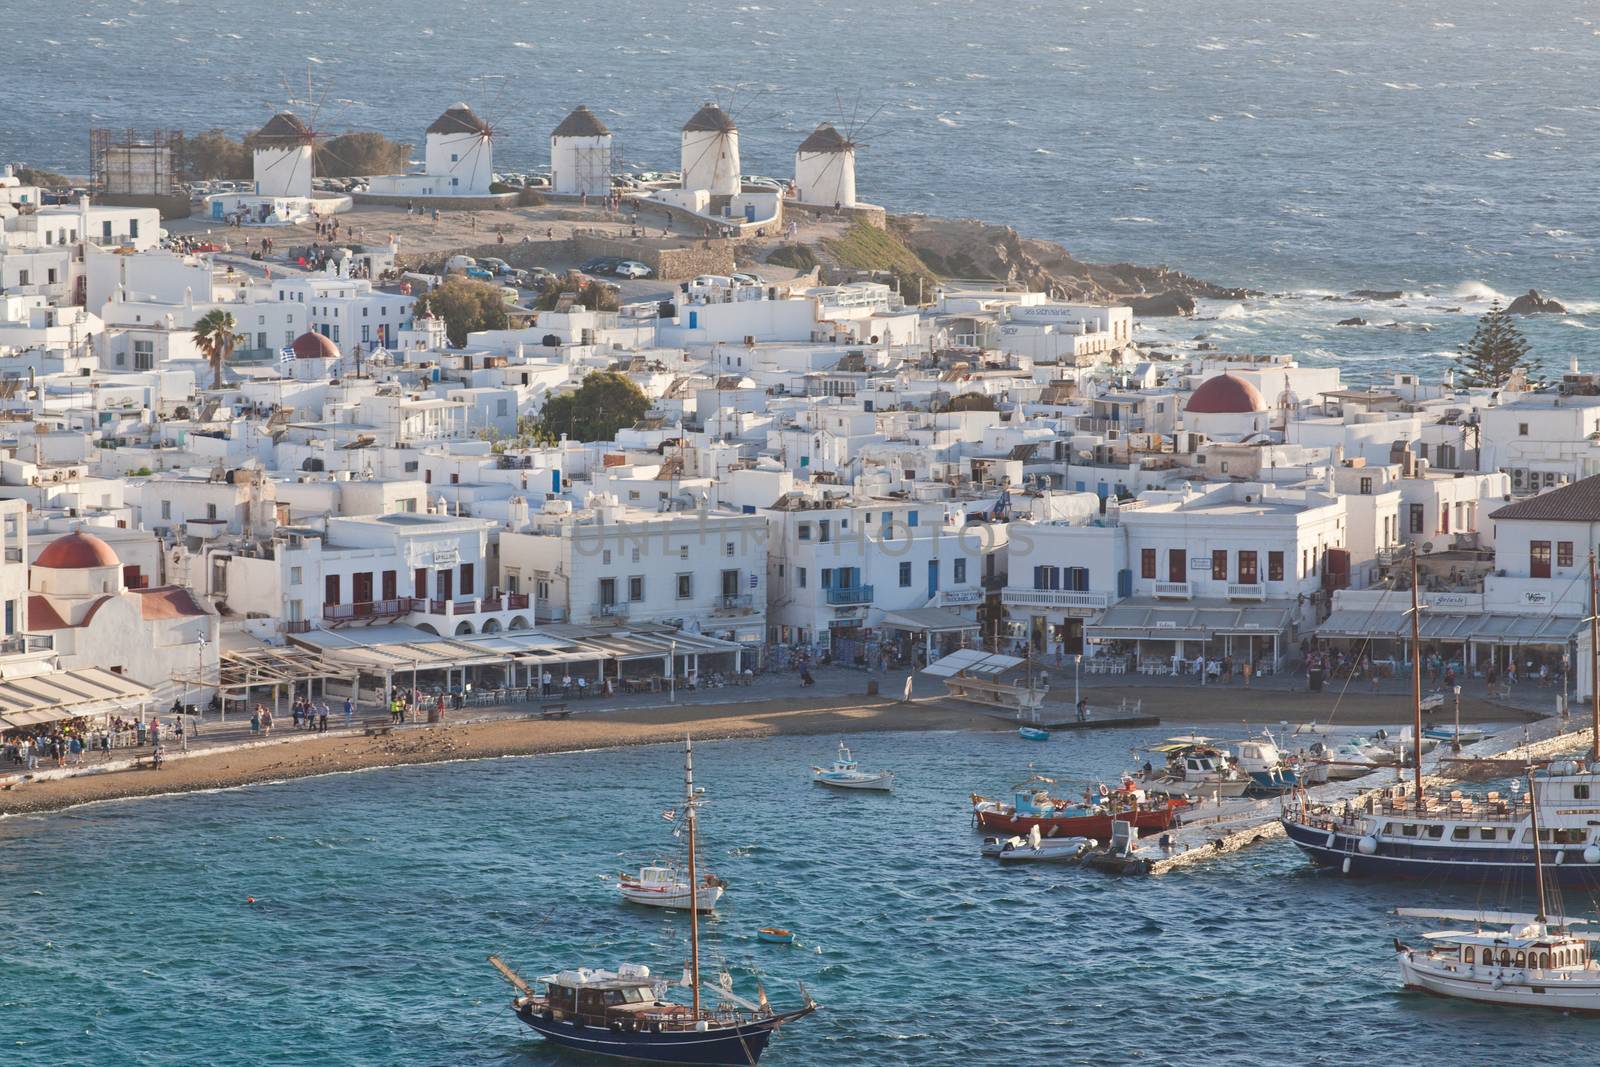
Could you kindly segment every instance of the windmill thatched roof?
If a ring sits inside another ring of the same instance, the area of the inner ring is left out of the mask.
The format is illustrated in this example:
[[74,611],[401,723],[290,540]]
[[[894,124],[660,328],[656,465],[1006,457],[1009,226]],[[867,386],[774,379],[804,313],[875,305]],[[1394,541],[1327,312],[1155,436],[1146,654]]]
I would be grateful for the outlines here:
[[823,122],[800,144],[798,151],[804,153],[841,153],[853,150],[853,144],[840,133],[831,123]]
[[714,103],[707,103],[683,126],[683,132],[735,132],[737,128],[730,116]]
[[449,108],[426,129],[427,134],[476,134],[489,132],[489,125],[479,118],[465,102],[454,104]]
[[579,105],[556,127],[551,136],[556,137],[588,137],[609,136],[611,132],[601,120],[585,105]]
[[290,112],[278,112],[261,129],[247,139],[251,147],[294,147],[311,143],[313,134],[296,115]]

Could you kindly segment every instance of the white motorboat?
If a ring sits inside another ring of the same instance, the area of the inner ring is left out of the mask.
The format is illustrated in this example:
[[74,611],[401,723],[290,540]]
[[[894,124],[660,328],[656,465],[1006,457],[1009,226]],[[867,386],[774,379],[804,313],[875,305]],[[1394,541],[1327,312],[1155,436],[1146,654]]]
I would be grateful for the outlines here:
[[1147,792],[1171,796],[1183,796],[1202,799],[1241,797],[1252,784],[1252,778],[1232,765],[1225,753],[1204,737],[1187,736],[1171,738],[1150,750],[1165,757],[1166,763],[1162,769],[1147,769],[1138,779],[1139,786]]
[[892,771],[869,772],[861,770],[845,743],[841,742],[838,749],[838,754],[832,766],[827,768],[813,766],[813,781],[818,784],[844,789],[879,791],[893,791],[895,777]]
[[[625,874],[619,876],[617,886],[622,899],[631,903],[686,910],[690,907],[691,894],[689,881],[676,867],[660,864],[641,868],[637,876]],[[725,883],[709,873],[699,879],[699,884],[693,896],[697,910],[708,911],[714,908],[724,893]]]

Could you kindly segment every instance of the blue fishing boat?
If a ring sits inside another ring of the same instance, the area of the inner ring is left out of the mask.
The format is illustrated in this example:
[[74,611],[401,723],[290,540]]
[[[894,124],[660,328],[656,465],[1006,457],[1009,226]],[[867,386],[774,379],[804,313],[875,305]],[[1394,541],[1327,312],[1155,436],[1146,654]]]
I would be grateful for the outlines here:
[[1298,760],[1293,757],[1285,757],[1269,733],[1232,743],[1236,753],[1234,764],[1238,770],[1248,775],[1251,780],[1245,792],[1252,795],[1278,795],[1289,792],[1301,785],[1303,780]]
[[1018,731],[1021,738],[1031,741],[1048,741],[1051,736],[1049,731],[1042,728],[1030,726],[1021,726]]
[[[621,1059],[709,1067],[754,1067],[779,1027],[813,1013],[817,1007],[807,994],[802,1007],[786,1012],[773,1011],[759,986],[756,1003],[734,995],[732,978],[725,971],[708,1007],[702,999],[697,909],[690,909],[690,960],[682,984],[653,978],[647,967],[624,963],[615,972],[585,968],[567,970],[528,981],[494,955],[488,960],[518,992],[510,1007],[519,1020],[553,1043],[573,1050]],[[696,875],[696,806],[703,801],[693,784],[692,749],[686,741],[684,818],[688,847],[688,876],[692,885]],[[690,1004],[667,999],[671,984],[688,985]]]
[[781,928],[761,928],[757,933],[758,940],[765,943],[790,945],[794,943],[795,937],[794,932]]

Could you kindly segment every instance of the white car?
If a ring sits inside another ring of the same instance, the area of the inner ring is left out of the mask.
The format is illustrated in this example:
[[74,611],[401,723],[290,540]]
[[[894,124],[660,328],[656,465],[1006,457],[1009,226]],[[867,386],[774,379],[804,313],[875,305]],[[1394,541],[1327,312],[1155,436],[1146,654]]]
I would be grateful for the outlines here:
[[649,266],[637,261],[622,261],[615,266],[614,272],[617,276],[629,278],[647,278],[652,276],[653,272]]

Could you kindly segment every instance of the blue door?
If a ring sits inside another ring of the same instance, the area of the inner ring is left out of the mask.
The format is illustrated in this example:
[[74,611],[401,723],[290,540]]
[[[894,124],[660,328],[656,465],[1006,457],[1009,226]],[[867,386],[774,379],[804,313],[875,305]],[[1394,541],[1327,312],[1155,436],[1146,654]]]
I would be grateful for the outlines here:
[[211,201],[211,215],[212,219],[220,221],[224,218],[223,202],[219,199]]
[[1118,572],[1117,588],[1118,598],[1127,598],[1132,596],[1133,580],[1131,569],[1123,569]]
[[928,596],[930,599],[937,594],[939,587],[939,560],[930,560],[927,565],[928,581]]

